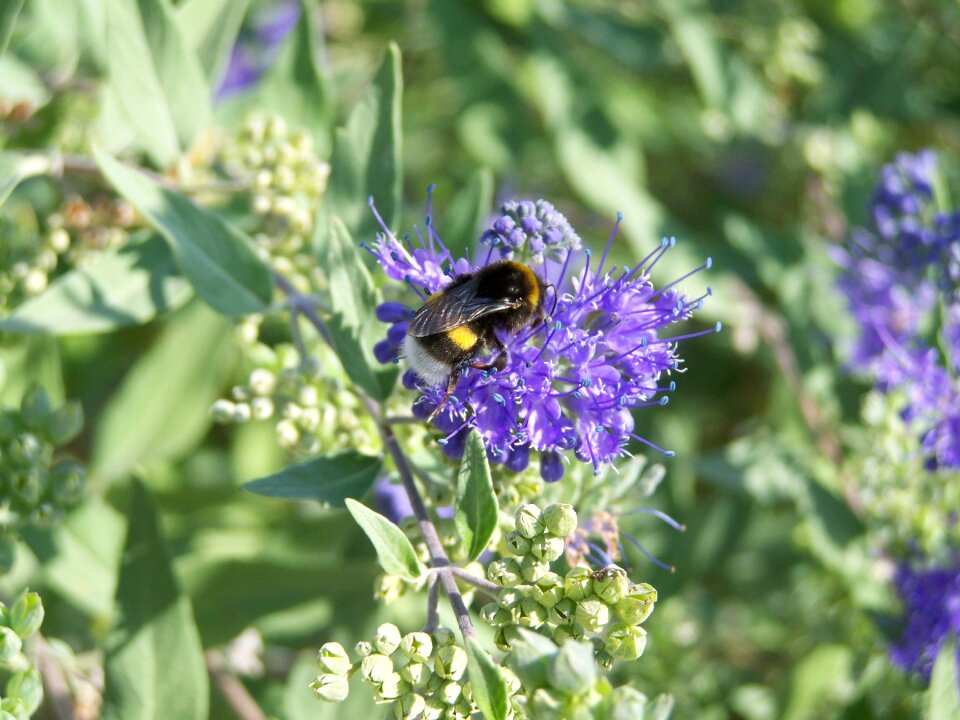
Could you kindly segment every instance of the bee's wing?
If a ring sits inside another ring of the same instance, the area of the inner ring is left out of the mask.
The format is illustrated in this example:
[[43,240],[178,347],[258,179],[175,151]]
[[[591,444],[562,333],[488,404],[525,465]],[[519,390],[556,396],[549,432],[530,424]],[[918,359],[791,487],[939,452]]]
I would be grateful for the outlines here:
[[420,308],[411,321],[407,333],[414,337],[424,337],[452,329],[487,315],[516,307],[516,303],[503,299],[476,297],[477,284],[476,277],[466,281],[431,296],[425,305]]

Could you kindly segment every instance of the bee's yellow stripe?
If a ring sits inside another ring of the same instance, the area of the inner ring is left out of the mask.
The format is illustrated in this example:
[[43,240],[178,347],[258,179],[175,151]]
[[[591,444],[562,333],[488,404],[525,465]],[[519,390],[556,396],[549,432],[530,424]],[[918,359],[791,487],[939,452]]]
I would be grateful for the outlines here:
[[540,292],[538,279],[533,270],[527,266],[519,263],[516,264],[518,265],[527,277],[531,289],[529,297],[531,304],[535,307],[540,303]]
[[477,334],[467,326],[458,326],[448,331],[447,336],[453,343],[463,350],[471,350],[477,343],[479,338]]

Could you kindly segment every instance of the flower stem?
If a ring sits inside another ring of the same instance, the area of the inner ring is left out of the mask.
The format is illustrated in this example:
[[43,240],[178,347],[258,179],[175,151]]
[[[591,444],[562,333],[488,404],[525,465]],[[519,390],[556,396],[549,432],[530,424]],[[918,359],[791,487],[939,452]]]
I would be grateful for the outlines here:
[[[362,402],[377,424],[383,442],[393,460],[411,504],[420,532],[430,554],[430,564],[446,594],[456,617],[463,640],[477,636],[468,610],[454,578],[455,571],[444,549],[435,526],[431,520],[415,481],[409,460],[399,445],[391,424],[385,417],[379,405],[361,390],[357,389]],[[317,330],[323,339],[333,348],[333,343],[327,328],[310,301],[302,295],[281,274],[274,272],[274,280],[277,286],[289,299],[291,308],[302,314]]]

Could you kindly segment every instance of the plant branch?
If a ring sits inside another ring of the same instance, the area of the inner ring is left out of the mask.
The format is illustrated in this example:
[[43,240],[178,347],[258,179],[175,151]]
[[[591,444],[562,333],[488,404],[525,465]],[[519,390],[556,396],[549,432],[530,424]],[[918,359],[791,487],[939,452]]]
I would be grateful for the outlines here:
[[[214,192],[240,192],[250,189],[251,185],[249,178],[237,178],[209,183],[187,184],[180,184],[162,174],[138,166],[136,169],[146,175],[159,184],[169,189],[185,193]],[[102,174],[98,165],[92,158],[78,155],[69,155],[55,154],[50,160],[49,174],[53,177],[59,179],[68,174],[88,174],[102,178]]]
[[424,632],[432,633],[438,627],[439,623],[438,607],[439,599],[439,587],[436,576],[431,575],[428,580],[427,616],[425,625],[423,629]]
[[225,660],[221,652],[217,650],[208,650],[205,654],[205,661],[209,672],[214,682],[223,696],[234,712],[238,720],[267,720],[267,717],[242,682],[228,670]]
[[[471,573],[464,568],[456,566],[452,566],[448,568],[450,572],[458,578],[479,589],[495,599],[502,589],[500,586],[481,577]],[[431,568],[430,573],[438,572]]]
[[[434,569],[455,614],[461,634],[465,640],[477,636],[468,610],[455,580],[451,563],[444,549],[438,533],[428,513],[422,497],[416,485],[410,463],[406,455],[400,447],[392,426],[384,417],[379,405],[362,391],[356,389],[363,403],[377,424],[383,443],[393,460],[411,504],[420,532],[430,554],[430,566]],[[285,277],[274,271],[274,280],[279,289],[289,298],[291,309],[296,308],[317,330],[328,344],[333,348],[333,343],[327,327],[316,311],[309,299],[300,294]]]

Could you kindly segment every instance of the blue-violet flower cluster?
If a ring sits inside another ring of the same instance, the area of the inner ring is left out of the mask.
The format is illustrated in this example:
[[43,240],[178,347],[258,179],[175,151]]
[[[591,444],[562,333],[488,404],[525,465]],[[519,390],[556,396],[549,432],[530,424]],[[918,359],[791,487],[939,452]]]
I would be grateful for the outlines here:
[[960,368],[960,210],[938,210],[935,193],[936,155],[928,150],[914,155],[900,154],[893,163],[884,167],[870,204],[871,226],[855,230],[847,247],[834,253],[844,271],[839,283],[860,330],[851,358],[851,366],[871,375],[883,391],[902,389],[909,400],[903,416],[920,430],[924,455],[930,467],[960,468],[960,384],[956,378]]
[[[960,563],[955,562],[952,566],[915,570],[906,565],[899,566],[894,582],[904,602],[906,618],[903,632],[899,640],[891,649],[891,658],[897,665],[910,672],[916,672],[928,681],[934,664],[941,647],[952,635],[960,639]],[[960,643],[957,647],[957,663],[960,668]]]
[[[589,251],[579,252],[580,240],[563,215],[545,200],[506,203],[483,237],[476,258],[455,258],[444,245],[432,221],[428,199],[425,239],[415,227],[416,241],[398,239],[380,220],[383,231],[368,248],[390,278],[407,283],[422,302],[457,277],[508,256],[531,265],[548,287],[544,304],[547,321],[511,336],[505,333],[499,337],[508,350],[508,361],[503,371],[466,370],[449,401],[432,421],[445,434],[440,442],[448,456],[460,457],[469,428],[476,428],[483,438],[490,460],[519,473],[528,466],[531,450],[539,452],[541,476],[548,481],[560,480],[570,453],[596,470],[625,454],[631,438],[672,456],[635,432],[632,409],[666,403],[675,383],[665,379],[682,366],[677,351],[680,340],[716,331],[720,327],[684,335],[664,336],[666,328],[691,316],[709,294],[689,299],[676,285],[699,270],[711,267],[709,261],[677,281],[656,289],[648,273],[675,241],[667,238],[643,260],[631,267],[608,266],[606,260],[620,221],[615,226],[599,263],[593,262]],[[414,308],[398,302],[386,302],[376,310],[379,320],[392,324],[385,338],[374,351],[380,362],[396,362]],[[403,383],[422,392],[414,405],[414,414],[424,419],[431,415],[443,398],[443,388],[424,386],[408,371]]]

